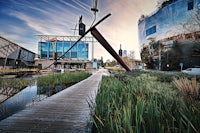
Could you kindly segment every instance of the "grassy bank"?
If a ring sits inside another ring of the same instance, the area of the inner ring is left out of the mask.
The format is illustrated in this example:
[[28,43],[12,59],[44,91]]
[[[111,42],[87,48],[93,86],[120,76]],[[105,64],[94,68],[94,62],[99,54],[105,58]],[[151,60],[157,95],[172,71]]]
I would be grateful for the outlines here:
[[57,92],[70,86],[85,79],[91,75],[91,74],[84,72],[76,72],[74,73],[69,73],[57,74],[41,77],[37,78],[37,84],[40,89],[40,90],[42,93],[46,93],[47,95],[51,95],[57,93]]
[[96,101],[96,105],[91,103],[91,106],[95,109],[92,116],[94,121],[93,132],[110,132],[119,133],[124,132],[147,133],[164,132],[162,133],[170,132],[168,133],[175,132],[183,133],[186,132],[200,132],[200,125],[199,127],[200,119],[200,104],[199,89],[198,76],[197,79],[190,77],[185,77],[185,75],[168,75],[160,73],[139,72],[135,72],[128,75],[118,76],[116,77],[118,78],[104,77],[102,81],[101,86],[97,94]]

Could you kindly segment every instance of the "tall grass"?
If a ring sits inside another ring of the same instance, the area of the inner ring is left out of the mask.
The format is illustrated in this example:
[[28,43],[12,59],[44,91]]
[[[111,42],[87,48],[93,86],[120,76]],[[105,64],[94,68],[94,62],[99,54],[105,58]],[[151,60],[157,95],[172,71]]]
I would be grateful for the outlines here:
[[4,89],[8,88],[19,89],[19,90],[29,85],[31,83],[24,79],[8,79],[0,78],[0,89]]
[[[47,93],[48,93],[49,96],[59,91],[58,89],[60,88],[63,89],[80,81],[90,76],[91,74],[84,72],[78,72],[74,73],[70,73],[56,74],[43,77],[41,77],[37,78],[37,84],[40,89],[40,91]],[[49,92],[49,90],[51,91],[53,92]]]
[[75,73],[71,73],[55,74],[51,75],[42,77],[39,77],[37,80],[37,84],[38,86],[42,86],[46,87],[51,86],[62,85],[63,87],[67,86],[67,85],[72,83],[76,83],[90,76],[90,74],[89,73],[81,72],[77,72]]
[[175,84],[181,94],[186,98],[188,98],[190,96],[193,98],[199,98],[199,86],[196,80],[196,77],[193,77],[191,81],[186,78],[175,79],[173,83]]
[[100,89],[98,91],[96,98],[96,104],[89,104],[93,106],[94,111],[92,116],[94,121],[93,132],[108,132],[119,133],[123,132],[146,133],[165,133],[178,132],[182,133],[187,132],[200,132],[200,125],[199,127],[200,120],[197,118],[200,118],[200,106],[199,101],[192,101],[195,103],[191,106],[188,106],[183,99],[181,95],[172,83],[158,81],[156,76],[147,73],[143,73],[135,78],[129,77],[126,83],[118,78],[103,77]]

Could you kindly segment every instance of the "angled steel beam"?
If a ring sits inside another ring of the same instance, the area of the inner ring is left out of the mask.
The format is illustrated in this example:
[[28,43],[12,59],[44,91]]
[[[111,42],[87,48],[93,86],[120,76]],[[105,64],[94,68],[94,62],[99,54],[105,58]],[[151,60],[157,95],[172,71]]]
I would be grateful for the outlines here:
[[94,25],[85,32],[77,41],[73,43],[73,44],[64,54],[60,56],[51,64],[45,68],[38,70],[38,72],[41,70],[46,69],[53,65],[54,64],[58,63],[57,62],[58,59],[59,61],[59,59],[64,57],[66,53],[67,54],[79,41],[81,41],[82,38],[84,38],[84,36],[88,34],[91,30],[92,28],[98,25],[107,18],[111,15],[110,13],[108,14],[100,20]]
[[[59,59],[64,57],[66,53],[67,54],[80,40],[81,42],[81,40],[84,36],[90,32],[91,32],[91,33],[100,43],[117,61],[121,64],[121,66],[125,68],[127,72],[128,71],[130,72],[131,70],[120,57],[109,44],[104,38],[98,31],[95,27],[98,25],[107,18],[111,15],[110,13],[108,14],[100,20],[86,31],[77,41],[73,43],[73,44],[64,54],[60,56],[51,64],[45,68],[44,69],[48,68],[52,65],[58,62],[56,61],[59,60]],[[40,71],[39,69],[38,73]]]
[[101,45],[116,59],[121,65],[122,67],[126,69],[126,71],[130,72],[131,70],[126,64],[114,50],[110,45],[100,33],[94,26],[91,30],[91,34],[97,39],[95,40],[98,40]]

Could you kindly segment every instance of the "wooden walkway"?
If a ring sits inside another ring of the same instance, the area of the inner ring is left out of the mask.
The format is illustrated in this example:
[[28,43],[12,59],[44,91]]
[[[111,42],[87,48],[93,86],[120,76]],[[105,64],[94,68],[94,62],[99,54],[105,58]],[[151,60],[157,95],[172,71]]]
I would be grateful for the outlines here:
[[31,133],[36,132],[69,133],[90,132],[91,128],[88,124],[90,121],[90,110],[88,105],[87,100],[92,97],[94,101],[94,99],[100,83],[101,81],[103,71],[101,70],[85,80],[80,82],[75,85],[68,88],[42,101],[37,103],[32,106],[28,107],[24,110],[13,115],[4,120],[0,121],[0,132],[6,133],[11,132],[18,133],[29,132]]

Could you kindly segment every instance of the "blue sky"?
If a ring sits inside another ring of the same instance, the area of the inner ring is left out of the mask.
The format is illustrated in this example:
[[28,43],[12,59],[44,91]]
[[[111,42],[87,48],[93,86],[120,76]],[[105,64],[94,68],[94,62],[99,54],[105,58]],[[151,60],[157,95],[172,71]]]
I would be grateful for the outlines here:
[[[0,35],[28,49],[37,53],[37,43],[38,39],[35,35],[41,34],[50,35],[66,35],[68,36],[73,35],[73,29],[78,21],[79,18],[82,14],[83,18],[83,22],[86,24],[86,28],[90,27],[91,24],[94,18],[93,14],[90,9],[92,6],[92,0],[0,0]],[[134,50],[136,54],[136,58],[139,58],[138,32],[137,27],[137,22],[139,18],[142,14],[148,14],[156,9],[156,0],[98,0],[98,7],[99,11],[97,14],[97,20],[101,19],[104,16],[109,13],[113,15],[100,25],[97,28],[103,35],[116,51],[118,52],[120,44],[122,44],[122,49],[129,51]],[[106,59],[113,59],[110,55],[100,44],[96,43],[95,46],[95,53],[94,57],[100,59],[102,55]]]

